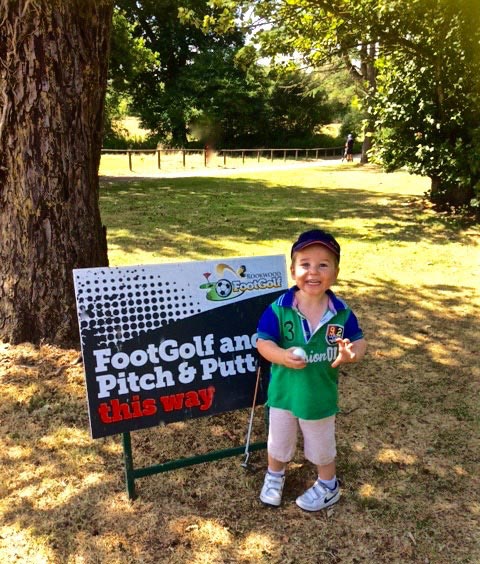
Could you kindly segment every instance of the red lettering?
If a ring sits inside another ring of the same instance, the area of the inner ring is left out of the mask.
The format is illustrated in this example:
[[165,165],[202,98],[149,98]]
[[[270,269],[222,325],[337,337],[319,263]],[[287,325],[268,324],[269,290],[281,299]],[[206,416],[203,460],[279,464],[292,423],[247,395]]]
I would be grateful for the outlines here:
[[172,395],[159,397],[162,404],[164,411],[169,412],[175,410],[180,410],[183,406],[183,402],[185,394],[183,393]]
[[157,412],[156,401],[155,399],[151,398],[140,400],[138,395],[134,395],[130,404],[127,401],[122,403],[117,399],[113,399],[108,402],[102,402],[98,407],[98,413],[102,423],[113,423],[134,418],[153,415]]
[[108,403],[102,402],[98,407],[98,412],[102,423],[110,423],[112,420],[110,416],[110,407]]
[[121,421],[127,419],[131,419],[133,416],[130,410],[130,407],[128,403],[121,403],[118,399],[114,399],[109,403],[111,404],[112,418],[112,422],[116,422]]
[[153,415],[157,412],[156,403],[155,399],[149,398],[151,399],[146,399],[142,401],[143,416],[148,416]]
[[194,407],[198,407],[200,406],[200,402],[198,397],[198,393],[195,391],[188,391],[185,395],[185,407],[190,408]]
[[196,391],[192,390],[185,393],[173,394],[175,395],[161,396],[159,399],[165,412],[170,412],[176,410],[180,410],[184,407],[188,408],[197,407],[202,411],[206,411],[212,407],[215,391],[215,386],[208,386],[210,387],[197,390]]

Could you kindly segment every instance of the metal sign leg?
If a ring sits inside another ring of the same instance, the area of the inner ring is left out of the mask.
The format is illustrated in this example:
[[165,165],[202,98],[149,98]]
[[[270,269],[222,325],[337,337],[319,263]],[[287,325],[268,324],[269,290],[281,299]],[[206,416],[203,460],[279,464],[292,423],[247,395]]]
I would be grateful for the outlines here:
[[122,439],[124,454],[125,476],[127,492],[129,499],[134,499],[137,497],[135,489],[135,482],[133,460],[132,450],[131,443],[131,437],[129,432],[127,432],[122,434]]

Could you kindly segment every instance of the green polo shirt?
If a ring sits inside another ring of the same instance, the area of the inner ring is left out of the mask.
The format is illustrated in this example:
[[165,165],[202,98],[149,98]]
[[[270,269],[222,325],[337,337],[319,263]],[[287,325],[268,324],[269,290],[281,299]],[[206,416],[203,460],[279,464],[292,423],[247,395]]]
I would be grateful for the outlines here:
[[267,405],[287,410],[299,418],[309,420],[322,419],[338,413],[338,368],[332,368],[331,364],[338,354],[337,338],[348,338],[351,342],[363,338],[363,333],[358,324],[356,316],[342,300],[336,297],[332,291],[328,290],[329,306],[318,327],[312,329],[307,320],[295,306],[295,294],[298,289],[295,285],[268,307],[263,314],[258,325],[258,338],[270,340],[285,349],[295,346],[303,347],[307,354],[308,362],[305,368],[300,370],[288,368],[282,365],[272,364],[268,395]]

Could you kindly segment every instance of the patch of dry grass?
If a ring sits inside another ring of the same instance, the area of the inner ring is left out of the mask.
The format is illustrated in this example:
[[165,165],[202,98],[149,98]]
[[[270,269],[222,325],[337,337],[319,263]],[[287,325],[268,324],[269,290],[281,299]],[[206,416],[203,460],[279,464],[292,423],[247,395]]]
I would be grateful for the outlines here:
[[[283,505],[277,509],[264,508],[258,500],[265,464],[265,452],[253,453],[253,471],[245,472],[238,457],[182,469],[137,480],[138,500],[129,501],[125,492],[120,436],[94,440],[89,439],[83,368],[77,361],[78,351],[26,344],[16,347],[0,343],[1,435],[0,561],[50,564],[257,563],[373,563],[472,564],[480,561],[479,528],[480,506],[478,462],[480,369],[478,363],[479,308],[477,227],[467,233],[434,217],[420,206],[406,187],[382,186],[354,193],[352,170],[345,186],[337,175],[343,207],[323,217],[333,225],[338,220],[346,258],[338,293],[347,298],[360,317],[369,342],[368,355],[362,364],[341,371],[342,412],[338,418],[338,473],[343,485],[341,502],[329,510],[310,515],[298,509],[293,501],[314,479],[313,467],[303,459],[300,447],[288,473]],[[240,411],[131,433],[136,467],[243,443],[247,429],[249,410]],[[310,190],[299,187],[294,200],[297,218],[288,226],[291,231],[318,218],[329,195],[313,186],[317,179],[308,177],[319,203],[313,209]],[[248,206],[246,188],[226,183],[224,194],[218,181],[214,191],[225,204],[237,196]],[[272,250],[284,251],[290,236],[280,228],[272,234]],[[253,440],[264,440],[263,407],[258,407]],[[283,191],[278,182],[270,186],[280,208],[292,193]],[[268,239],[259,224],[255,237],[242,252]],[[138,185],[128,193],[131,207],[142,197]],[[179,197],[188,187],[170,182],[168,189]],[[236,230],[219,235],[234,246]],[[211,216],[194,206],[199,222]],[[202,197],[201,188],[192,188],[188,197]],[[122,187],[104,196],[120,198]],[[221,232],[221,217],[211,221]],[[187,225],[191,236],[201,227]],[[275,229],[267,216],[265,229]],[[356,217],[348,222],[348,209]],[[363,234],[354,245],[357,230]]]

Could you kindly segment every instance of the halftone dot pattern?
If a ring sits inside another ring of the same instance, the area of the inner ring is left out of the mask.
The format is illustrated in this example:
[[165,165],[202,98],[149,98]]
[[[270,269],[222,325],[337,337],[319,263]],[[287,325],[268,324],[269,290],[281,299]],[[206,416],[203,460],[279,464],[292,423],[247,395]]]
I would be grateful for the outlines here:
[[87,274],[76,272],[76,283],[77,303],[81,335],[85,331],[93,331],[99,346],[107,346],[128,340],[177,320],[191,316],[201,312],[200,302],[193,298],[189,283],[185,280],[179,281],[166,280],[152,270],[136,267],[138,268],[100,269],[88,270]]

